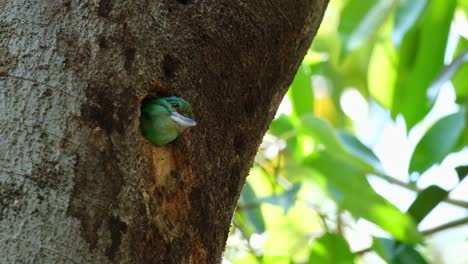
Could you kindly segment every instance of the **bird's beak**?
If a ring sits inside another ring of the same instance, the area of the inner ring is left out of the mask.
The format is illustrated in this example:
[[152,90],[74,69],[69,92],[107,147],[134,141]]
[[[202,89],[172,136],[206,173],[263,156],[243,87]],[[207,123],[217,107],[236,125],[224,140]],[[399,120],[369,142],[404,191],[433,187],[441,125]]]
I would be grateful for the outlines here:
[[176,112],[172,112],[170,116],[170,118],[180,126],[185,128],[192,127],[196,125],[196,121],[195,121],[192,119],[184,116]]

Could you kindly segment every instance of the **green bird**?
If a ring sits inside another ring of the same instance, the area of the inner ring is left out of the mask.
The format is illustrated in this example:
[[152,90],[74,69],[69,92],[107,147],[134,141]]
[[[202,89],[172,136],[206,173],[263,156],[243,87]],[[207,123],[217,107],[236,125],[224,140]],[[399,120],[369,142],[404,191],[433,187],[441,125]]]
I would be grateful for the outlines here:
[[190,104],[178,97],[164,97],[160,98],[155,98],[144,100],[141,109],[140,125],[143,136],[150,141],[159,146],[163,146],[173,141],[188,128],[196,125]]

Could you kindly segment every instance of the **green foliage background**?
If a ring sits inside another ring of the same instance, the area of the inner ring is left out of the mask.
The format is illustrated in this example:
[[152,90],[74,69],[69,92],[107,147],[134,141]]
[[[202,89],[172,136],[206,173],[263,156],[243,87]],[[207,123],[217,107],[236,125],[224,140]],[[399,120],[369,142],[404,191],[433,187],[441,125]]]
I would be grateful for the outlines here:
[[[386,263],[429,263],[425,243],[432,232],[422,232],[417,225],[442,201],[448,202],[466,210],[468,203],[449,199],[450,192],[434,184],[424,189],[418,189],[418,181],[432,166],[441,163],[449,154],[461,151],[467,144],[468,138],[466,106],[468,102],[468,43],[467,34],[468,24],[457,28],[455,21],[468,21],[468,0],[342,0],[332,0],[321,27],[288,92],[288,98],[292,109],[291,113],[278,115],[272,123],[261,147],[242,193],[233,221],[233,226],[225,255],[225,263],[368,263],[363,256],[372,252]],[[456,97],[456,111],[437,120],[424,132],[408,162],[407,181],[397,180],[385,170],[372,148],[360,141],[353,122],[344,112],[340,105],[341,95],[350,87],[358,91],[371,105],[394,118],[403,116],[408,134],[429,115],[443,86],[451,83]],[[408,210],[403,212],[377,192],[368,181],[369,177],[377,177],[415,192],[416,199],[408,204]],[[351,252],[347,231],[360,219],[365,219],[387,233],[386,238],[370,233],[362,235],[370,238],[370,247],[357,252]],[[451,168],[457,172],[460,185],[467,172],[466,166]],[[466,218],[456,220],[445,228],[468,223]]]

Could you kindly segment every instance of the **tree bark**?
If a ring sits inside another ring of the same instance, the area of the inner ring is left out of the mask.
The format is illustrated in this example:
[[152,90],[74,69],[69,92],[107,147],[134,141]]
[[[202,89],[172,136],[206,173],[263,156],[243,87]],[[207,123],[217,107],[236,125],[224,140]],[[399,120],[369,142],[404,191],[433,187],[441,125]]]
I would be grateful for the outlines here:
[[[145,1],[101,0],[0,0],[0,263],[220,263],[236,202],[260,142],[320,23],[328,0],[261,1],[243,0],[167,0]],[[142,137],[139,130],[140,103],[146,96],[178,95],[192,104],[198,125],[166,147],[156,147]]]

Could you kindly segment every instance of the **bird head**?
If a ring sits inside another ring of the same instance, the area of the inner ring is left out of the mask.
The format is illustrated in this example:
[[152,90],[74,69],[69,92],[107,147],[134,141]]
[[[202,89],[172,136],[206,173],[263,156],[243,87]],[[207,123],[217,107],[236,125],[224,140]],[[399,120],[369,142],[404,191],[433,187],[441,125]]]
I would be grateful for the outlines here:
[[170,112],[170,119],[174,121],[177,125],[180,132],[181,132],[188,128],[197,125],[192,111],[191,105],[183,99],[176,97],[164,97],[163,100],[164,107]]

